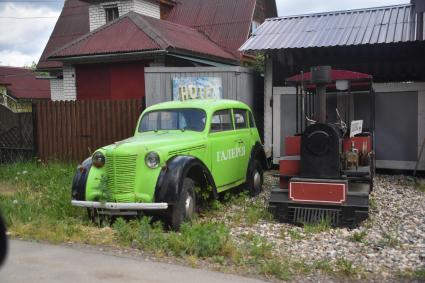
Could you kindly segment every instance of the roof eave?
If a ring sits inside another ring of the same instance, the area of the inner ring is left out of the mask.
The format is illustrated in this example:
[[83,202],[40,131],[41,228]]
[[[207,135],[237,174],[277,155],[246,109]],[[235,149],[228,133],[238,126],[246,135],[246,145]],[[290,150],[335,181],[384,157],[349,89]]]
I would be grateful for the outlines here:
[[220,57],[212,55],[205,54],[192,52],[189,52],[185,50],[177,49],[173,48],[175,49],[169,49],[169,53],[172,54],[184,55],[185,56],[209,60],[214,61],[221,63],[229,64],[237,66],[239,65],[239,60],[235,59]]
[[115,53],[93,54],[80,55],[60,56],[53,57],[49,57],[48,60],[56,61],[60,61],[64,63],[68,63],[91,62],[96,62],[101,61],[106,59],[110,59],[112,61],[116,60],[129,59],[139,58],[143,59],[144,58],[151,58],[154,56],[160,56],[165,55],[169,52],[165,50],[150,50],[146,51],[125,52]]

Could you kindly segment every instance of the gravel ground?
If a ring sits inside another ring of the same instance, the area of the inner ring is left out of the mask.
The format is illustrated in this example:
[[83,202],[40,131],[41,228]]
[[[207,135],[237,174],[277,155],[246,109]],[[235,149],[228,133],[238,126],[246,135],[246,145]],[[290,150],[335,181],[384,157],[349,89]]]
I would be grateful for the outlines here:
[[[283,257],[288,255],[302,259],[309,264],[322,260],[333,263],[344,261],[352,262],[352,268],[360,271],[364,274],[390,279],[400,273],[425,268],[425,193],[415,188],[414,183],[405,176],[396,176],[378,175],[375,179],[375,186],[371,198],[371,206],[370,219],[362,224],[359,228],[351,230],[347,229],[327,229],[323,232],[315,233],[307,232],[304,228],[286,224],[262,220],[254,225],[234,225],[228,223],[232,228],[232,234],[236,240],[243,239],[243,235],[251,234],[264,237],[270,242],[274,244],[274,252]],[[270,188],[278,183],[278,179],[267,174],[265,182],[266,191],[259,196],[265,203],[268,198]],[[234,212],[241,208],[233,206],[226,213]]]

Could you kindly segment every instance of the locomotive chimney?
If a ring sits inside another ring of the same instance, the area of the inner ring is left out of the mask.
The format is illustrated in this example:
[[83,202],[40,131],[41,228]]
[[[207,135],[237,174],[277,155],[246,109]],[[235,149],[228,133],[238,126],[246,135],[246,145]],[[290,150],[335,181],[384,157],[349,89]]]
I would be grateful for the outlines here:
[[413,19],[416,19],[416,40],[424,40],[424,20],[425,4],[425,0],[411,0],[412,7],[412,11]]
[[315,118],[319,123],[326,123],[326,85],[331,83],[331,66],[317,66],[311,68],[311,82],[316,84],[316,94],[318,98],[318,111]]

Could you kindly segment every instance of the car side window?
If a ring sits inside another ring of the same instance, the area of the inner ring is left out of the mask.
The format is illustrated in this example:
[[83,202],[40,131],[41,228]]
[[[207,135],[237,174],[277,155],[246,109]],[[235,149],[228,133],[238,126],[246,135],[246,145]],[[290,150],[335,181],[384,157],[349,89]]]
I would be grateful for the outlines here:
[[251,128],[256,128],[256,126],[255,122],[254,117],[251,111],[247,111],[249,112],[249,124]]
[[211,125],[211,132],[217,132],[224,131],[233,130],[233,126],[230,108],[225,110],[221,110],[217,111],[213,114]]
[[241,129],[248,128],[248,123],[247,119],[246,110],[240,109],[234,109],[233,111],[234,115],[235,127],[237,129]]

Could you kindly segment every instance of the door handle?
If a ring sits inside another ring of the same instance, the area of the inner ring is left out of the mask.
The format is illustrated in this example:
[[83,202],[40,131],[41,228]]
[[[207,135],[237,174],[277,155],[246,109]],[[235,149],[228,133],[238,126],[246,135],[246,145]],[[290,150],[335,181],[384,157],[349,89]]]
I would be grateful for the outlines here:
[[234,141],[237,143],[244,143],[243,140],[239,139]]

